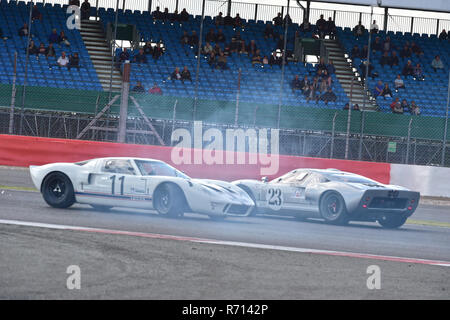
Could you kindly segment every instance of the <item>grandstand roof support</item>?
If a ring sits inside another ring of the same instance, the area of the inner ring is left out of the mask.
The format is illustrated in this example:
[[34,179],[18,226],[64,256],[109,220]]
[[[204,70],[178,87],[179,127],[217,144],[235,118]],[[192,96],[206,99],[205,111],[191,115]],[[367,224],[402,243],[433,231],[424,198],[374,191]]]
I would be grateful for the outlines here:
[[388,16],[389,14],[387,6],[384,11],[384,25],[383,27],[384,31],[387,31],[388,21]]
[[231,15],[231,6],[232,0],[228,0],[227,9],[227,15]]

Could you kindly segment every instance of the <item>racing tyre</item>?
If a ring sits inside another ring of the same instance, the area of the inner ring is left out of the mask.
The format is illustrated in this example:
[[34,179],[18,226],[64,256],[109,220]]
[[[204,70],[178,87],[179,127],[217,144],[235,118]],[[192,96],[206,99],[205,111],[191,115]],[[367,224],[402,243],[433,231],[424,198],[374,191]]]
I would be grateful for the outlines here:
[[321,215],[325,220],[327,222],[332,224],[343,225],[348,224],[349,220],[344,200],[340,194],[336,192],[327,192],[322,198],[320,202],[319,207]]
[[42,191],[43,197],[47,204],[53,207],[58,208],[67,208],[71,206],[75,203],[75,199],[73,186],[69,178],[64,174],[60,172],[55,172],[48,175],[44,180],[42,186]]
[[183,216],[184,197],[181,191],[175,186],[171,184],[164,184],[157,188],[155,192],[153,200],[154,202],[154,207],[159,214],[166,215],[169,217],[175,218]]
[[407,218],[408,217],[398,216],[385,216],[378,220],[378,222],[383,228],[392,229],[398,228],[400,227],[406,222]]

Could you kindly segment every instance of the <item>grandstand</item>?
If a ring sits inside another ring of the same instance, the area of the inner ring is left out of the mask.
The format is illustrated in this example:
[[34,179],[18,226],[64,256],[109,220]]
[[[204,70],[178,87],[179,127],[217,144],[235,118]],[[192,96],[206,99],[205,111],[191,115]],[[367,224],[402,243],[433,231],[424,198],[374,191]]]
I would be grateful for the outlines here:
[[[301,38],[312,39],[316,37],[315,17],[320,11],[306,13],[297,6],[289,9],[294,22],[287,27],[273,26],[276,35],[286,35],[286,48],[287,58],[285,67],[253,64],[247,54],[231,54],[228,58],[228,70],[212,70],[205,55],[198,56],[198,47],[180,44],[180,39],[184,31],[196,31],[204,45],[207,31],[222,29],[228,44],[238,30],[247,44],[254,39],[262,57],[269,57],[277,48],[277,40],[264,38],[265,24],[272,19],[266,14],[245,13],[241,16],[254,18],[245,20],[242,28],[214,24],[214,16],[220,11],[227,12],[226,0],[203,18],[196,12],[185,22],[175,22],[153,19],[151,13],[157,6],[174,8],[171,1],[148,2],[148,8],[126,9],[133,5],[128,4],[117,10],[98,1],[91,7],[91,20],[82,22],[80,30],[67,28],[67,4],[38,2],[37,7],[44,17],[31,23],[32,40],[38,45],[42,43],[47,47],[51,30],[65,31],[71,46],[55,46],[56,58],[27,56],[27,37],[19,36],[18,31],[29,20],[30,3],[1,0],[0,5],[0,27],[7,39],[0,43],[0,78],[1,106],[10,106],[13,81],[20,92],[27,92],[15,104],[23,110],[60,111],[91,115],[97,114],[121,88],[120,72],[112,60],[117,60],[122,50],[115,41],[109,41],[107,30],[110,24],[133,25],[139,33],[139,41],[131,49],[131,61],[145,42],[164,43],[165,52],[157,61],[149,57],[144,65],[132,62],[130,82],[132,88],[139,80],[147,91],[155,82],[162,90],[163,96],[134,94],[148,116],[154,119],[169,120],[198,120],[225,125],[260,126],[299,130],[330,132],[335,130],[346,131],[348,111],[342,111],[345,104],[351,102],[369,111],[365,116],[352,116],[350,132],[358,135],[364,126],[365,134],[386,137],[428,139],[441,142],[444,135],[441,129],[429,133],[424,128],[442,128],[446,118],[450,48],[450,42],[438,40],[438,34],[429,34],[382,30],[376,35],[383,40],[389,35],[399,52],[406,41],[417,43],[424,51],[424,56],[411,58],[414,64],[420,62],[426,76],[424,81],[416,81],[411,78],[405,80],[406,89],[394,94],[393,98],[371,98],[371,93],[378,79],[391,85],[406,61],[401,58],[399,66],[383,67],[379,65],[380,51],[369,58],[379,75],[376,79],[369,78],[365,88],[360,77],[366,71],[359,68],[362,59],[346,59],[355,45],[361,48],[369,42],[369,32],[356,38],[348,25],[356,25],[362,14],[350,15],[353,21],[337,21],[336,39],[326,39],[321,42],[321,52],[335,62],[336,73],[332,75],[332,88],[337,97],[336,102],[308,101],[302,93],[291,89],[290,84],[295,75],[314,77],[317,64],[293,58],[296,52],[295,37],[304,16],[309,15],[313,31],[300,33]],[[390,103],[396,96],[417,102],[421,109],[421,116],[411,124],[408,115],[391,115]],[[80,55],[80,69],[55,68],[56,60],[63,50],[70,55],[76,52]],[[168,79],[174,68],[185,66],[191,71],[192,81],[174,81]],[[430,65],[435,55],[440,55],[445,67],[443,71],[435,72]],[[269,7],[271,12],[288,12],[287,7]],[[109,111],[114,115],[118,113],[119,105],[117,100]],[[14,78],[14,56],[17,51],[17,72]],[[437,20],[437,26],[446,26],[447,22]],[[376,125],[381,122],[390,123],[382,128]],[[239,4],[238,8],[250,8],[250,5]],[[421,129],[410,131],[412,124]],[[334,18],[342,16],[334,11]],[[225,43],[220,43],[221,49],[225,49]],[[234,6],[230,13],[237,13]]]

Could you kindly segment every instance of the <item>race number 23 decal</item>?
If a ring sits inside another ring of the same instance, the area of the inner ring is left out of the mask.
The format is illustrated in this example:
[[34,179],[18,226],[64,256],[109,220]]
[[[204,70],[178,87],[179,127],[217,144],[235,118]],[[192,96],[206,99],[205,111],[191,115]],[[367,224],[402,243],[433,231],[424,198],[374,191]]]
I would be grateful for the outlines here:
[[269,188],[267,191],[267,203],[270,209],[277,210],[281,209],[281,208],[283,201],[283,197],[281,189],[277,188]]

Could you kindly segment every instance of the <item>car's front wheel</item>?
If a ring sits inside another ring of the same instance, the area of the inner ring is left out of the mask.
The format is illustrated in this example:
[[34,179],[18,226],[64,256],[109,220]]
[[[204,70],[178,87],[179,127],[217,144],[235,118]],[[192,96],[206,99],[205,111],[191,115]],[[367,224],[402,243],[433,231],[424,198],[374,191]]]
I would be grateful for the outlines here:
[[406,222],[407,218],[408,217],[398,216],[383,216],[382,218],[378,219],[378,223],[384,228],[391,229],[399,228],[400,227]]
[[343,225],[348,223],[349,219],[343,197],[337,192],[328,192],[322,196],[319,206],[321,216],[323,217],[325,221],[329,223]]
[[47,204],[53,207],[58,208],[67,208],[75,203],[74,189],[72,184],[69,178],[64,174],[60,172],[55,172],[49,174],[44,180],[42,186],[42,191],[43,197]]
[[153,201],[154,209],[156,209],[159,214],[166,215],[174,218],[183,216],[184,200],[183,202],[184,197],[181,191],[175,185],[169,184],[163,184],[157,188],[154,194]]

